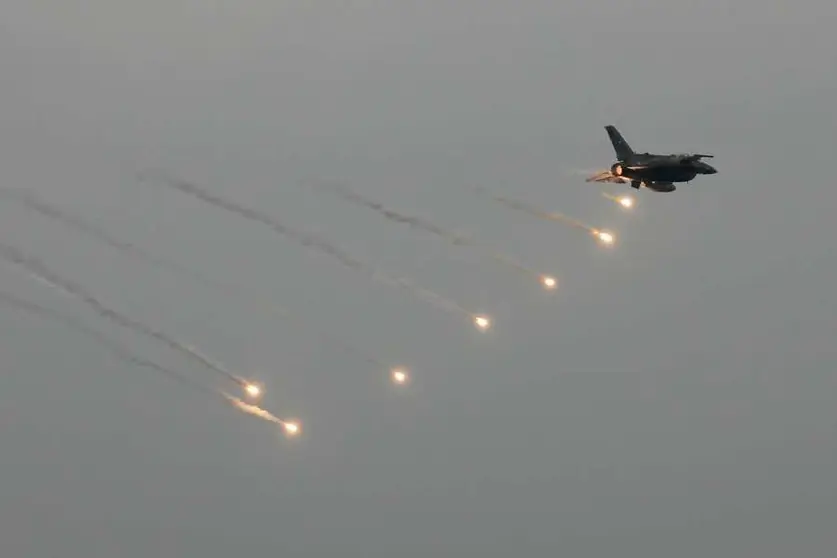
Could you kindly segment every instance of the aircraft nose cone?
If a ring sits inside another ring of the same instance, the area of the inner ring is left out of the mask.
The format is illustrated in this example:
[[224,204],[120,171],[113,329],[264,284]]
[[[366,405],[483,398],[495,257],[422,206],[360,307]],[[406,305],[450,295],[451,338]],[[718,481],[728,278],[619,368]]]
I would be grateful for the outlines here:
[[715,168],[708,164],[704,163],[702,163],[702,172],[705,174],[715,174],[718,172]]

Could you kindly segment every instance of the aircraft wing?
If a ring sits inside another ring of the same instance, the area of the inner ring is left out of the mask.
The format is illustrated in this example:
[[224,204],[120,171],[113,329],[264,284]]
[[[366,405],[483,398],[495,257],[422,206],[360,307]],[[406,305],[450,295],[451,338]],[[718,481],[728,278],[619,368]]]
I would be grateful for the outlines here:
[[605,170],[591,176],[586,179],[586,182],[616,183],[621,183],[619,184],[630,182],[630,180],[624,177],[613,175],[610,170]]

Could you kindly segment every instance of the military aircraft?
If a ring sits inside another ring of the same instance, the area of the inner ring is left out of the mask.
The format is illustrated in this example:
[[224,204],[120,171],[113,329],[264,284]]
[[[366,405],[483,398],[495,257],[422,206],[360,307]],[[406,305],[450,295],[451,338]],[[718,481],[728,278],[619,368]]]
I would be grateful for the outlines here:
[[617,160],[609,170],[603,171],[587,178],[586,182],[630,183],[632,187],[638,189],[642,186],[657,192],[671,192],[675,190],[674,182],[689,182],[699,174],[715,174],[718,170],[700,160],[704,158],[712,158],[714,155],[696,154],[666,154],[635,153],[616,128],[612,124],[605,127],[616,154]]

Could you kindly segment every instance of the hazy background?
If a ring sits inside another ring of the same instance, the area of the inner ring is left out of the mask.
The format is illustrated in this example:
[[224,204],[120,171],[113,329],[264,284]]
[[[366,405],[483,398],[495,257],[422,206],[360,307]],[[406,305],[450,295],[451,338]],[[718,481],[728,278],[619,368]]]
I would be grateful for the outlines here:
[[[305,328],[131,259],[4,200],[0,209],[0,234],[122,311],[196,345],[228,365],[267,382],[267,408],[303,420],[305,435],[289,443],[264,424],[161,376],[119,361],[83,334],[3,306],[0,321],[0,555],[11,557],[105,558],[160,556],[416,557],[601,556],[642,557],[832,556],[837,539],[837,380],[834,156],[837,137],[836,3],[807,1],[394,2],[6,1],[0,6],[0,165],[4,185],[24,187],[128,240],[291,309],[329,332],[414,369],[414,386],[399,394],[379,371],[323,342]],[[400,273],[496,320],[495,331],[481,336],[467,322],[357,274],[254,225],[178,193],[133,180],[133,172],[156,165],[301,228],[325,235],[359,258]],[[624,214],[599,191],[628,192],[625,186],[584,184],[584,173],[609,166],[614,154],[602,126],[613,123],[636,150],[713,152],[719,173],[665,195],[641,191],[636,212]],[[469,233],[561,278],[562,288],[551,296],[488,260],[301,186],[317,179],[336,179],[399,210]],[[211,384],[229,387],[159,344],[114,328],[79,304],[2,263],[2,288],[82,318],[144,355]],[[468,192],[474,183],[616,231],[619,245],[606,251],[578,230],[530,219]]]

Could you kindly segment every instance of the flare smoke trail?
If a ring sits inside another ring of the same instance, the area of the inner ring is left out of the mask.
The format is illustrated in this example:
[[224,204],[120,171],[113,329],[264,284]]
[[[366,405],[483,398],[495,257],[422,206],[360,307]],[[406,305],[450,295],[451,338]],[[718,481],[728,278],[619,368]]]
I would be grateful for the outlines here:
[[429,222],[417,217],[405,215],[354,192],[347,188],[336,184],[325,184],[319,183],[312,186],[318,189],[329,190],[347,202],[357,204],[377,212],[392,222],[404,224],[436,235],[456,246],[468,246],[481,249],[495,261],[523,274],[534,277],[546,285],[553,285],[555,281],[553,277],[541,273],[528,267],[509,256],[499,252],[493,252],[488,248],[479,244],[473,240],[446,230]]
[[236,408],[246,413],[280,425],[287,429],[292,423],[279,419],[267,411],[257,406],[245,402],[220,390],[210,388],[170,369],[151,361],[135,355],[110,338],[90,327],[83,322],[72,317],[36,303],[19,298],[7,292],[0,291],[0,303],[25,311],[31,314],[57,321],[72,329],[77,330],[86,334],[97,341],[116,356],[126,362],[137,366],[152,369],[172,378],[186,386],[213,396],[219,396]]
[[0,259],[21,266],[31,275],[82,301],[92,308],[95,312],[111,321],[136,332],[150,336],[189,356],[236,383],[241,384],[242,380],[219,365],[211,361],[189,347],[163,333],[153,329],[108,307],[80,286],[71,281],[65,279],[53,272],[37,259],[28,256],[18,249],[0,242]]
[[519,201],[491,194],[484,189],[479,187],[474,187],[476,191],[490,195],[492,199],[510,208],[518,210],[528,214],[545,220],[563,222],[571,226],[584,230],[605,245],[610,245],[614,242],[614,238],[612,234],[606,231],[589,226],[577,219],[555,212],[551,213],[545,212]]
[[0,303],[22,310],[31,314],[57,321],[71,328],[82,332],[93,338],[119,358],[129,363],[142,367],[154,369],[172,378],[185,385],[213,395],[221,395],[218,391],[198,383],[183,375],[155,363],[132,354],[115,341],[77,319],[31,301],[24,300],[4,291],[0,291]]
[[256,405],[247,403],[240,399],[225,393],[220,394],[230,403],[235,407],[245,413],[279,425],[292,433],[296,432],[297,427],[295,423],[278,418],[268,411]]
[[57,221],[70,228],[92,237],[127,255],[171,272],[182,274],[205,286],[209,286],[212,282],[208,281],[205,277],[178,263],[155,256],[135,244],[119,240],[112,237],[102,229],[76,216],[71,215],[64,211],[38,198],[33,194],[16,188],[0,187],[0,195],[5,195],[30,210]]
[[569,217],[559,213],[550,213],[542,211],[515,200],[508,199],[501,196],[493,196],[494,200],[508,207],[522,211],[531,215],[537,217],[547,220],[564,222],[570,225],[584,230],[588,232],[593,233],[595,229],[583,223],[579,220]]
[[172,188],[218,208],[223,209],[268,227],[279,234],[295,240],[304,246],[316,249],[335,258],[348,268],[364,273],[374,280],[378,280],[391,286],[404,288],[425,301],[447,311],[468,316],[477,320],[478,316],[452,301],[427,289],[418,286],[406,278],[393,277],[378,270],[372,269],[323,240],[311,234],[295,230],[280,223],[265,213],[245,207],[206,191],[194,184],[180,180],[172,180],[164,176],[157,176],[163,183]]
[[[249,295],[249,291],[208,277],[176,262],[155,256],[135,244],[115,239],[103,230],[90,223],[51,205],[29,193],[18,189],[0,186],[0,195],[6,195],[26,208],[62,223],[67,227],[88,235],[104,243],[128,256],[168,271],[185,277],[206,288],[214,290],[227,296],[243,297]],[[323,332],[318,331],[319,336],[325,341],[340,347],[344,351],[354,354],[373,366],[387,367],[383,360],[345,343]],[[293,321],[303,322],[301,318],[293,314],[289,310],[274,303],[268,304],[262,299],[255,300],[248,296],[248,300],[255,307],[261,310],[268,310]],[[198,353],[194,348],[190,347],[191,351]],[[209,360],[206,356],[201,357]]]

